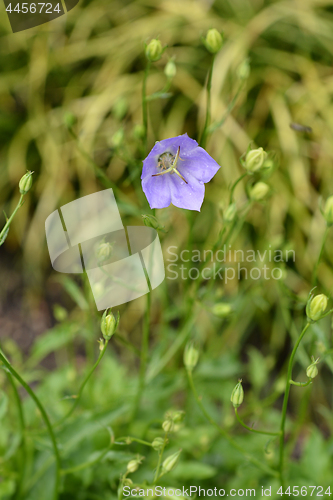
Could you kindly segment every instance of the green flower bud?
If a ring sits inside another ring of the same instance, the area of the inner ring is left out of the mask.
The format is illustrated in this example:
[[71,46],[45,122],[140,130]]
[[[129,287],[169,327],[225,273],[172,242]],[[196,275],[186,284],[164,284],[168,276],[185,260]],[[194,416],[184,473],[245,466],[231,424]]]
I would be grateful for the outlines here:
[[164,439],[160,437],[158,437],[154,439],[152,443],[152,446],[155,451],[161,451],[161,450],[164,446]]
[[144,137],[145,131],[145,129],[143,125],[141,124],[136,124],[133,129],[133,137],[136,139],[140,140]]
[[173,431],[174,427],[174,422],[169,418],[162,423],[162,428],[165,433],[168,433]]
[[223,43],[223,39],[221,34],[214,28],[208,30],[204,43],[207,50],[213,54],[216,54],[221,48]]
[[236,203],[233,203],[228,206],[223,215],[224,221],[227,222],[231,222],[234,220],[237,213],[237,210]]
[[171,455],[164,460],[162,466],[162,474],[164,474],[169,472],[174,469],[178,461],[182,450],[180,449],[179,451]]
[[133,485],[133,481],[129,478],[125,478],[123,481],[123,486],[131,486]]
[[27,173],[23,175],[19,182],[19,189],[21,194],[24,195],[31,189],[32,183],[32,176],[33,172],[32,171],[28,171]]
[[114,148],[116,148],[120,147],[124,140],[124,130],[121,128],[115,132],[111,138],[111,143]]
[[128,473],[132,473],[136,471],[144,459],[144,457],[139,455],[137,455],[137,457],[129,462],[127,465],[127,471]]
[[97,252],[97,258],[99,263],[105,262],[111,255],[112,253],[113,248],[111,244],[107,242],[101,242],[99,246]]
[[161,42],[157,39],[152,39],[148,45],[147,45],[145,50],[145,54],[147,58],[150,62],[154,62],[158,61],[161,57],[163,52],[163,50]]
[[330,196],[326,201],[323,214],[328,226],[329,226],[333,225],[333,196]]
[[164,71],[165,74],[168,79],[172,79],[175,77],[177,70],[175,63],[171,58],[166,65]]
[[244,392],[241,384],[242,380],[240,378],[237,384],[233,390],[231,396],[231,401],[234,407],[237,408],[242,404],[244,397]]
[[260,201],[264,199],[267,195],[269,192],[269,187],[266,183],[262,182],[257,182],[251,189],[249,195],[250,193],[250,198],[254,201]]
[[184,418],[185,412],[183,411],[174,411],[172,410],[167,413],[166,417],[171,419],[174,423],[178,423],[182,421]]
[[120,97],[113,106],[112,111],[116,119],[121,120],[124,118],[127,112],[128,108],[128,102],[126,98],[122,97]]
[[197,363],[199,358],[199,354],[198,350],[194,347],[194,343],[192,342],[188,342],[185,348],[184,352],[184,356],[183,358],[186,369],[192,372],[192,371],[195,367]]
[[63,120],[65,125],[68,129],[72,128],[75,124],[77,120],[75,115],[71,112],[66,112],[63,117]]
[[323,294],[320,294],[316,296],[314,298],[312,294],[307,303],[306,310],[306,314],[309,322],[315,322],[319,320],[321,318],[327,307],[328,302],[328,298]]
[[212,313],[217,316],[223,318],[224,318],[230,315],[233,310],[232,306],[230,304],[226,303],[216,303],[211,309]]
[[237,70],[237,74],[240,79],[242,80],[246,80],[249,76],[250,72],[250,67],[249,60],[247,57],[240,65]]
[[158,230],[165,231],[163,226],[161,226],[156,217],[151,215],[142,215],[142,218],[145,226],[150,227],[156,230]]
[[118,326],[120,317],[118,312],[117,320],[114,316],[113,313],[107,314],[108,309],[106,309],[102,317],[101,322],[101,329],[103,336],[105,340],[110,340],[110,339],[115,332]]
[[254,149],[247,152],[243,165],[246,170],[251,173],[257,172],[261,170],[267,157],[267,153],[264,151],[262,147],[256,149]]
[[316,359],[316,361],[312,355],[312,363],[307,367],[306,372],[307,377],[311,379],[315,378],[318,374],[318,369],[316,365],[318,364],[319,360],[319,358]]

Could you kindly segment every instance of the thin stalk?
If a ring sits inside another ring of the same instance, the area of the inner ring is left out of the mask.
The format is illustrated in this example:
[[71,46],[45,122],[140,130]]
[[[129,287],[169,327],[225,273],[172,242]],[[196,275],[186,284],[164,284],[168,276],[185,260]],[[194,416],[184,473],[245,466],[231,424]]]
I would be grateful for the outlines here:
[[33,400],[40,411],[42,418],[46,425],[51,441],[55,459],[56,464],[55,477],[55,482],[54,489],[53,500],[57,500],[60,482],[60,475],[61,463],[59,451],[55,435],[52,426],[45,410],[39,399],[33,391],[29,386],[15,370],[7,360],[0,350],[0,359],[13,376],[24,388],[28,393]]
[[164,440],[159,456],[158,462],[155,473],[153,483],[155,485],[159,477],[159,473],[162,461],[162,458],[167,441],[167,433],[165,433]]
[[86,376],[81,385],[78,393],[75,399],[75,401],[72,407],[64,417],[57,422],[56,422],[55,426],[61,425],[62,423],[70,417],[76,408],[79,402],[83,392],[84,388],[95,370],[99,364],[105,353],[109,340],[105,340],[105,343],[103,348],[100,352],[99,356],[97,360],[93,366],[89,371]]
[[137,393],[135,399],[133,412],[132,417],[132,421],[135,418],[139,409],[141,400],[145,385],[145,380],[147,367],[149,344],[149,334],[150,322],[151,300],[151,291],[147,295],[147,304],[145,314],[143,329],[142,342],[140,360],[139,383]]
[[206,410],[202,402],[197,393],[196,389],[194,385],[192,374],[188,369],[187,373],[190,386],[196,401],[202,412],[206,418],[218,431],[232,446],[245,456],[248,461],[255,465],[261,470],[266,473],[274,477],[278,477],[278,473],[251,455],[243,448],[232,438],[228,434],[224,429],[219,426],[209,414]]
[[315,286],[317,285],[317,281],[318,275],[317,277],[318,271],[318,269],[323,253],[327,238],[329,229],[329,226],[327,225],[324,233],[320,250],[315,266],[313,270],[312,281],[312,285]]
[[148,109],[146,93],[146,86],[150,68],[152,62],[148,61],[145,70],[143,79],[142,90],[142,105],[143,131],[144,135],[143,136],[143,141],[144,153],[148,152],[147,151],[147,146],[148,124]]
[[215,53],[212,57],[212,60],[210,68],[208,73],[207,86],[207,96],[206,113],[205,122],[201,137],[199,143],[202,148],[205,148],[206,141],[208,134],[208,128],[210,124],[211,114],[211,91],[212,77],[215,58]]
[[[141,439],[129,436],[122,436],[124,437],[119,437],[115,443],[113,444],[131,444],[131,442],[135,442],[148,446],[152,447],[152,443]],[[124,441],[124,443],[120,443],[119,441]]]
[[306,382],[296,382],[291,379],[289,381],[290,384],[300,387],[304,387],[308,386],[312,383],[312,379],[310,379]]
[[22,450],[21,461],[20,465],[21,469],[19,475],[19,482],[17,490],[17,499],[22,498],[23,489],[23,485],[25,476],[27,457],[27,447],[25,429],[26,428],[25,424],[25,420],[21,400],[16,386],[12,376],[7,370],[6,375],[12,387],[16,404],[17,406],[19,422],[20,434],[22,445]]
[[236,407],[235,410],[235,414],[238,421],[244,428],[252,432],[261,434],[275,436],[280,435],[281,431],[277,432],[272,432],[264,431],[253,429],[253,428],[246,425],[241,419],[238,413],[238,411]]
[[287,408],[290,389],[291,384],[293,363],[296,352],[301,341],[310,325],[308,322],[303,329],[295,345],[291,354],[288,366],[287,380],[284,398],[283,402],[281,424],[280,428],[281,432],[280,439],[279,464],[279,471],[281,484],[284,489],[284,473],[283,469],[284,455],[285,426]]
[[24,196],[25,195],[21,194],[20,198],[12,214],[6,222],[5,226],[3,228],[0,233],[0,241],[1,241],[8,228],[9,230],[9,227],[15,215],[19,208],[23,205],[23,200]]

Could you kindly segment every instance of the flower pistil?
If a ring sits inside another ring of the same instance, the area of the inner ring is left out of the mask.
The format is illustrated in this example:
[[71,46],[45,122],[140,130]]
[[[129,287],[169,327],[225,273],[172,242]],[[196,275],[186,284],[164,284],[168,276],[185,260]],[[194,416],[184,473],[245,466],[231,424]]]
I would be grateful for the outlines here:
[[170,152],[166,152],[160,155],[158,159],[158,165],[156,166],[160,167],[163,171],[157,174],[153,174],[152,177],[163,175],[170,172],[172,173],[176,173],[187,185],[188,183],[182,175],[177,169],[177,166],[178,160],[184,161],[180,158],[180,147],[179,145],[176,156],[172,155]]

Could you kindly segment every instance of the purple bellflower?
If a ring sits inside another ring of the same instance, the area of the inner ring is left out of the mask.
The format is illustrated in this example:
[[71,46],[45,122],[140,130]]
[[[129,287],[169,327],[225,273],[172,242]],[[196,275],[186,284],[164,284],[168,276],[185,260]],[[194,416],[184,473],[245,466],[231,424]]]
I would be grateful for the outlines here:
[[203,148],[199,147],[196,141],[184,134],[179,136],[163,140],[156,143],[146,158],[143,162],[143,168],[141,177],[142,181],[142,187],[151,208],[163,208],[167,207],[171,204],[180,208],[199,211],[203,202],[205,189],[204,184],[210,181],[218,170],[220,166]]

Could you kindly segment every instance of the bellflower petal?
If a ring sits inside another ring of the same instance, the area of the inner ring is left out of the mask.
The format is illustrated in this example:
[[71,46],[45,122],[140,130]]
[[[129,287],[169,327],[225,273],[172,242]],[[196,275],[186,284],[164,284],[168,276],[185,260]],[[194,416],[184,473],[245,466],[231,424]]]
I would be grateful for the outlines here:
[[180,208],[200,211],[205,192],[204,183],[209,182],[217,172],[220,166],[203,148],[199,147],[196,141],[184,134],[179,136],[163,140],[156,143],[151,151],[143,162],[142,178],[142,188],[147,198],[151,208],[164,208],[172,204]]

